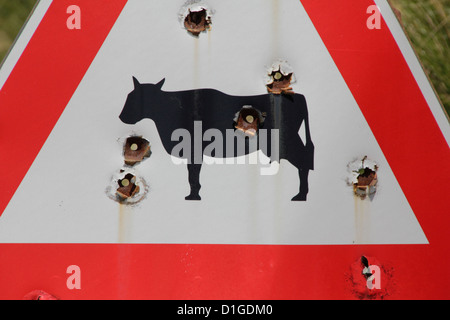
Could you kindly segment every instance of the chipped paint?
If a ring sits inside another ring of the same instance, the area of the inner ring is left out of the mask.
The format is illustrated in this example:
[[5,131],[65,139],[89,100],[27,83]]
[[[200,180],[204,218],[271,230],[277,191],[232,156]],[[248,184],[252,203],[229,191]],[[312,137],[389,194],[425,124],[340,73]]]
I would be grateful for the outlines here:
[[274,81],[272,74],[277,72],[278,71],[284,76],[289,76],[287,75],[292,74],[290,83],[291,82],[292,83],[296,82],[296,77],[295,79],[294,71],[290,64],[285,60],[281,59],[276,59],[271,65],[266,67],[266,73],[264,79],[266,85],[271,85]]

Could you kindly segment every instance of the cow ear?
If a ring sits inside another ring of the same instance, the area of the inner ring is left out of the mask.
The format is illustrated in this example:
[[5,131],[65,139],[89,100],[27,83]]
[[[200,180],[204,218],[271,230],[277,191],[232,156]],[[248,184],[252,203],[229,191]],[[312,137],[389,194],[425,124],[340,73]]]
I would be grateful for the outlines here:
[[165,81],[165,79],[164,77],[161,81],[156,84],[156,86],[160,89],[161,89]]
[[138,80],[133,76],[133,81],[135,89],[136,88],[139,86],[140,86],[140,84]]

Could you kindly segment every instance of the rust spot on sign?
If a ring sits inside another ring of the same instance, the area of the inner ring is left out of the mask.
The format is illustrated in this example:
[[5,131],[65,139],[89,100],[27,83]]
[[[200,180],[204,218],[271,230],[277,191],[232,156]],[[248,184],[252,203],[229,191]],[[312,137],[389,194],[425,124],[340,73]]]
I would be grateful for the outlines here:
[[130,173],[127,173],[123,178],[118,180],[118,184],[119,186],[116,191],[116,192],[120,200],[124,200],[129,198],[132,197],[138,193],[139,193],[140,188],[136,184],[136,177]]
[[361,171],[357,178],[357,182],[354,185],[354,190],[355,194],[359,195],[363,199],[368,195],[375,193],[375,187],[377,183],[377,176],[376,172],[367,167],[360,169],[360,171]]
[[132,166],[140,162],[149,157],[151,153],[149,141],[141,137],[137,136],[133,136],[126,139],[124,147],[124,160],[126,164]]
[[279,70],[272,72],[270,76],[272,77],[273,81],[269,84],[267,84],[267,89],[269,93],[278,94],[293,94],[292,87],[290,86],[292,78],[292,73],[290,73],[286,75],[282,74],[280,70]]
[[372,199],[376,191],[376,187],[378,182],[377,169],[378,171],[378,165],[372,161],[368,160],[367,156],[364,156],[362,160],[358,160],[351,163],[348,166],[351,171],[351,176],[349,181],[353,187],[354,194],[364,200],[368,195]]
[[256,109],[251,106],[246,105],[237,113],[235,119],[234,118],[235,124],[235,128],[250,136],[254,136],[257,135],[259,129],[263,122],[264,122],[265,114]]
[[210,17],[207,12],[208,11],[204,8],[199,9],[201,10],[195,11],[191,11],[191,9],[189,9],[189,11],[187,15],[184,20],[184,25],[188,32],[190,32],[192,35],[197,36],[202,32],[210,29],[211,21]]
[[266,88],[269,93],[278,94],[294,94],[291,84],[296,81],[295,80],[294,74],[290,65],[286,61],[282,60],[276,60],[267,71],[266,76]]
[[147,195],[149,191],[149,187],[146,181],[136,173],[133,169],[129,168],[125,168],[118,171],[112,178],[110,183],[105,190],[107,195],[110,199],[120,203],[122,205],[134,205],[142,201]]

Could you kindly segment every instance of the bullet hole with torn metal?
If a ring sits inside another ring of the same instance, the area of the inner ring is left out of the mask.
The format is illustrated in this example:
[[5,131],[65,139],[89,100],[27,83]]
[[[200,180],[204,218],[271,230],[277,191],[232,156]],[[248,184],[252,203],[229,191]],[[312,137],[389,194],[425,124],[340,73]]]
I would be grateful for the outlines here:
[[266,113],[260,111],[249,105],[244,105],[239,112],[237,112],[233,120],[235,129],[241,131],[246,135],[251,136],[257,136],[259,128],[263,125],[266,115]]
[[144,178],[139,175],[135,170],[129,167],[124,167],[114,174],[110,181],[110,183],[105,190],[108,197],[112,200],[118,202],[123,205],[133,205],[138,203],[142,201],[148,195],[149,191],[149,187],[147,183]]
[[374,162],[368,159],[365,155],[361,160],[357,160],[349,164],[349,168],[351,171],[350,183],[353,187],[354,194],[358,196],[362,199],[364,199],[368,196],[372,200],[376,192],[377,185],[378,181],[377,171],[379,166]]
[[364,168],[360,169],[359,172],[357,179],[357,183],[354,184],[354,189],[355,193],[363,198],[366,196],[376,193],[377,176],[376,172],[367,167]]
[[127,173],[123,178],[118,180],[118,188],[116,189],[116,193],[120,201],[122,201],[132,197],[136,195],[140,191],[140,187],[136,184],[136,177],[130,173]]
[[212,15],[212,10],[208,8],[205,4],[203,4],[199,1],[189,1],[181,8],[180,15],[180,20],[184,28],[193,36],[198,37],[200,33],[205,31],[210,30],[212,22],[211,23]]
[[123,152],[125,164],[132,166],[142,161],[146,158],[150,157],[151,151],[149,141],[141,137],[137,136],[132,136],[127,138],[125,143]]
[[267,84],[267,89],[269,93],[278,94],[293,94],[292,87],[290,86],[292,77],[292,74],[283,75],[279,70],[278,71],[274,71],[270,76],[272,77],[273,81],[269,84]]
[[286,61],[282,60],[277,60],[267,69],[266,80],[266,88],[269,93],[278,94],[294,94],[291,84],[295,82],[295,79],[293,71],[290,65]]
[[366,255],[365,254],[351,264],[349,270],[344,274],[345,280],[348,284],[347,289],[360,300],[381,300],[385,299],[389,296],[395,294],[397,285],[394,276],[395,269],[386,262],[381,263],[376,257]]

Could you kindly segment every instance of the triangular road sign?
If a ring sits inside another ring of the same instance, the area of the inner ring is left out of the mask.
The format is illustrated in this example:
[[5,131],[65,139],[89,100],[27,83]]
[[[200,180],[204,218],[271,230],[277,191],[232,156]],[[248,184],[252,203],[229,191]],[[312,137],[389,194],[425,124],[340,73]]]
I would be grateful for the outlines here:
[[[449,207],[445,200],[445,182],[450,176],[449,127],[447,119],[391,9],[385,1],[293,1],[162,2],[164,1],[40,1],[0,72],[0,136],[3,189],[0,198],[0,279],[3,288],[0,298],[21,298],[34,290],[45,290],[62,299],[135,298],[182,299],[257,299],[448,298],[449,277],[440,271],[447,263]],[[218,161],[217,152],[226,151],[227,133],[243,132],[258,141],[259,151]],[[140,151],[142,140],[128,140],[134,136],[147,139],[151,150],[135,165],[124,163],[128,150]],[[173,149],[187,153],[180,137],[192,140],[192,165],[186,166]],[[188,23],[211,24],[205,31],[188,32],[183,22],[189,10],[196,12]],[[358,174],[367,179],[371,174],[373,187],[353,186]],[[214,148],[221,138],[225,149]],[[284,80],[292,82],[279,90]],[[203,163],[199,174],[198,155]]]

